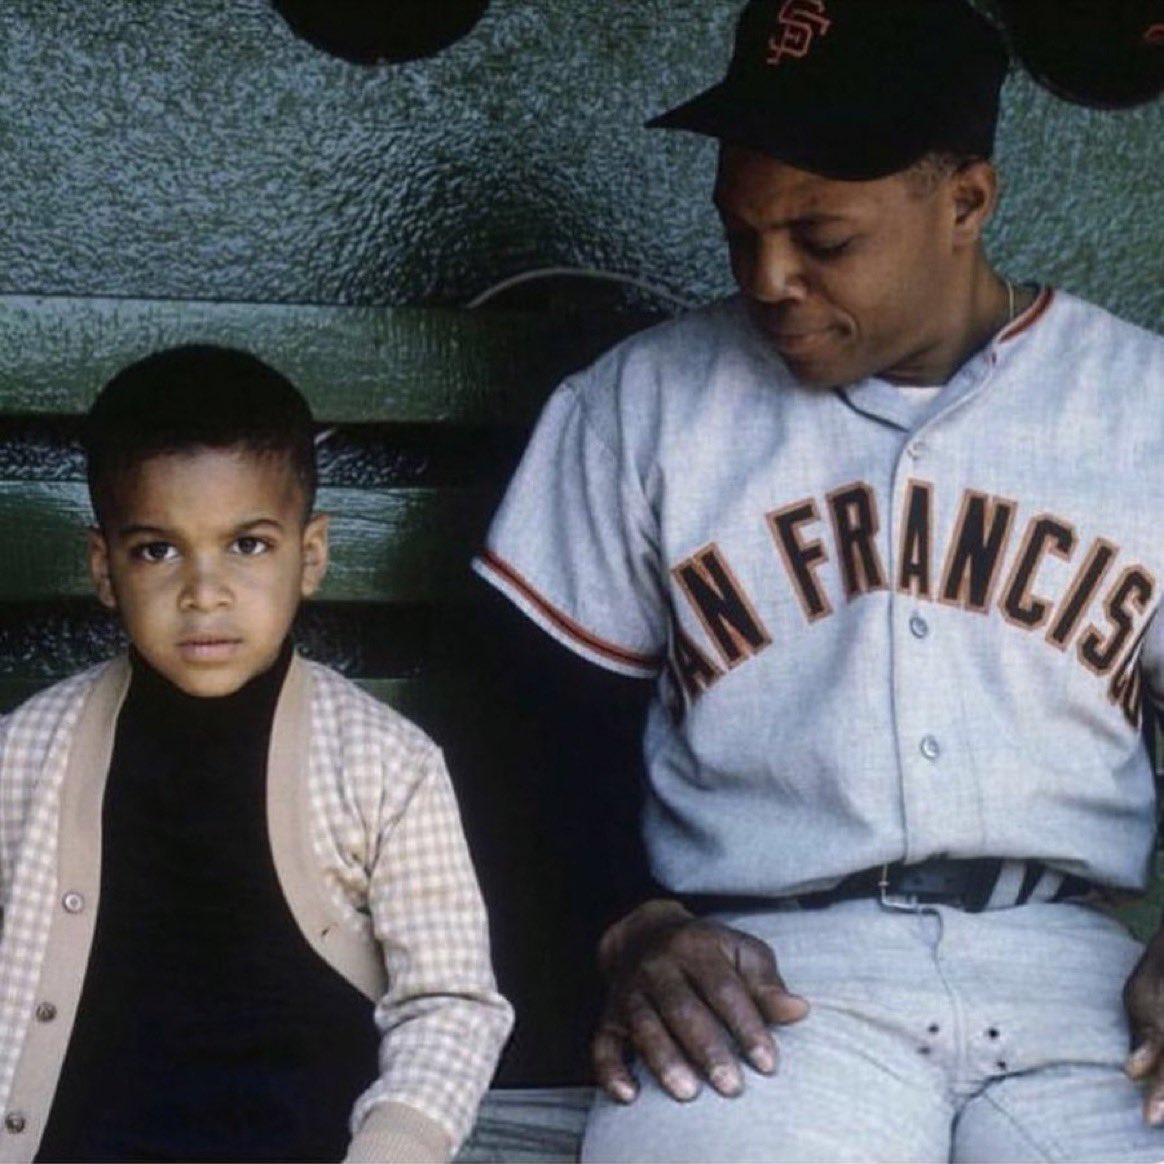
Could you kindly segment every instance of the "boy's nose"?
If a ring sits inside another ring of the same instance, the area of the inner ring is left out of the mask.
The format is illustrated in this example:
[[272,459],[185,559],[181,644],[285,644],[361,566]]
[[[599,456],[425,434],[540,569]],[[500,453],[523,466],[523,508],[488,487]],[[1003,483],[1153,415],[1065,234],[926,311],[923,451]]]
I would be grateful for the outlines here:
[[208,565],[192,564],[185,577],[180,595],[180,604],[183,610],[212,610],[230,604],[230,592],[219,571]]

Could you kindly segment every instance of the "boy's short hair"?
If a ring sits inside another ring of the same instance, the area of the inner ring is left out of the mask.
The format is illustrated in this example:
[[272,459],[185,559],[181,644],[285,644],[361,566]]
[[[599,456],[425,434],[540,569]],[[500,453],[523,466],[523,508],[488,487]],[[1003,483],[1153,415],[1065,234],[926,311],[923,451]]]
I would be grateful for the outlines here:
[[92,405],[82,429],[90,497],[99,524],[107,521],[119,478],[154,456],[198,449],[239,447],[259,455],[284,455],[305,496],[305,517],[312,511],[317,483],[313,418],[306,400],[286,377],[252,354],[240,350],[208,344],[190,344],[158,351],[124,368],[104,385]]

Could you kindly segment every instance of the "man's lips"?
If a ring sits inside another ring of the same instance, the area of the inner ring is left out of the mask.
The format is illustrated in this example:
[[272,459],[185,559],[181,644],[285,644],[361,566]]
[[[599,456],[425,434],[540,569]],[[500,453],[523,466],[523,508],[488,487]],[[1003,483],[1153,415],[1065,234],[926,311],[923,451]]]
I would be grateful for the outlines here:
[[768,328],[766,333],[773,344],[782,354],[790,356],[802,356],[810,354],[829,343],[835,335],[834,329],[829,326],[809,329],[790,329]]
[[834,342],[841,333],[841,329],[832,321],[818,322],[791,319],[782,312],[765,310],[762,305],[752,304],[754,322],[771,345],[782,355],[793,358],[810,356]]

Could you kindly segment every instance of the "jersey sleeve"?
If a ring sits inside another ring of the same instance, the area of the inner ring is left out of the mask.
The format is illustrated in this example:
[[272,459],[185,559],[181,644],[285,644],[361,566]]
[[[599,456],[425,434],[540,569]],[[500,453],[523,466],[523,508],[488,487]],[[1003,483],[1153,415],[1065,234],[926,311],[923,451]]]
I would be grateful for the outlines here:
[[550,398],[489,531],[484,549],[473,562],[474,569],[552,636],[584,658],[620,674],[643,678],[654,677],[662,664],[666,641],[666,607],[660,579],[657,526],[630,455],[625,427],[618,422],[614,395],[588,391],[597,387],[586,377],[564,382]]

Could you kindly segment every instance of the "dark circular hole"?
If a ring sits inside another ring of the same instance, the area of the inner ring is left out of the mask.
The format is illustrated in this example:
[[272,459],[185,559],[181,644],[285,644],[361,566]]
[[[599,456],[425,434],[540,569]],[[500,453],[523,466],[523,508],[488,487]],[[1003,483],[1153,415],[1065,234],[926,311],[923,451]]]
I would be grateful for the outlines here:
[[487,9],[489,0],[271,0],[273,6],[299,36],[326,52],[356,64],[373,65],[383,62],[400,62],[430,57],[466,35],[476,24]]

